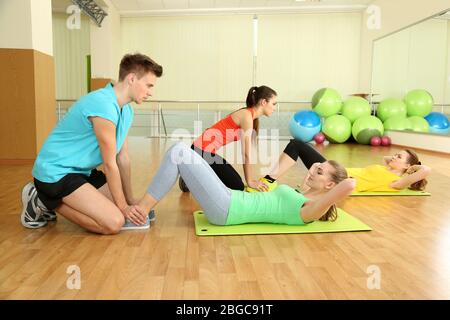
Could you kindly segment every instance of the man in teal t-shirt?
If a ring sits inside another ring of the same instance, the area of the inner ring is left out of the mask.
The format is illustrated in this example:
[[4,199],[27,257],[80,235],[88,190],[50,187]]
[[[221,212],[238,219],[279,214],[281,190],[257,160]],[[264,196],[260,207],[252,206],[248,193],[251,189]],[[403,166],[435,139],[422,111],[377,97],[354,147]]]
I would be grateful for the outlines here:
[[83,97],[74,104],[69,110],[67,114],[57,125],[48,137],[43,146],[35,162],[32,173],[33,177],[42,182],[51,183],[57,182],[66,175],[72,173],[79,173],[89,176],[92,169],[98,167],[103,161],[96,135],[93,129],[93,124],[90,117],[98,117],[112,122],[116,128],[116,152],[119,154],[133,120],[133,110],[129,104],[119,107],[113,86],[110,82],[105,88],[94,91]]
[[[103,88],[90,93],[80,98],[69,110],[63,119],[57,124],[44,143],[36,159],[32,172],[35,184],[27,183],[22,192],[23,209],[20,222],[27,228],[38,228],[46,225],[47,221],[56,219],[55,211],[71,221],[90,231],[102,234],[115,234],[123,228],[125,222],[135,228],[148,227],[148,213],[141,212],[133,195],[131,187],[127,135],[133,120],[133,110],[130,105],[131,101],[140,104],[151,95],[156,79],[162,75],[162,67],[145,55],[140,54],[124,55],[120,65],[119,80],[115,85],[110,83]],[[103,164],[104,173],[95,168]]]

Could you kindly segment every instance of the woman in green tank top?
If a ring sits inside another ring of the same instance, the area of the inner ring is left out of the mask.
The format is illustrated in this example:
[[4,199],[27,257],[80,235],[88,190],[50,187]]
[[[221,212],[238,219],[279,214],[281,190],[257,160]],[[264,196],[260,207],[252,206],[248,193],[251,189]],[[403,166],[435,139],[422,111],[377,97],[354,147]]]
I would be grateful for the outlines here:
[[146,193],[139,203],[142,212],[147,212],[157,204],[170,190],[180,175],[188,186],[194,198],[198,201],[210,223],[218,225],[230,225],[248,223],[274,223],[300,225],[318,220],[332,220],[336,219],[335,203],[343,199],[351,193],[355,185],[354,179],[348,178],[345,168],[332,160],[311,165],[306,183],[310,186],[308,192],[301,194],[291,187],[284,185],[271,192],[251,193],[227,188],[204,159],[186,145],[180,142],[174,145],[166,152],[160,167]]

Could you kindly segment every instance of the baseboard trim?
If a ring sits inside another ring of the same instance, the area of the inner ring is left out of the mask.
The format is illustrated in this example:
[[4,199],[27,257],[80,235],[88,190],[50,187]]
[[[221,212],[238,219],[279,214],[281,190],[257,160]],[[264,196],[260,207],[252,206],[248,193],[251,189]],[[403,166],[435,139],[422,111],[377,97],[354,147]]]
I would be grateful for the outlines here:
[[450,154],[450,136],[446,135],[431,134],[415,132],[407,131],[386,131],[385,134],[391,137],[392,143],[393,145],[407,147],[429,151],[437,152],[445,154]]

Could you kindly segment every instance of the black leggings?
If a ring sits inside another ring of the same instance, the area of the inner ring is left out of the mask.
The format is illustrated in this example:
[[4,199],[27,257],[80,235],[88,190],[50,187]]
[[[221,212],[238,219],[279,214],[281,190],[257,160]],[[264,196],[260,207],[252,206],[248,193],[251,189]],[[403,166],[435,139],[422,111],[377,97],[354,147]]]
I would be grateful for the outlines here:
[[233,190],[239,190],[244,191],[245,186],[238,172],[224,159],[221,156],[201,150],[193,145],[191,145],[191,149],[197,152],[210,166],[223,183],[229,188]]
[[[224,159],[221,156],[201,150],[193,145],[190,147],[206,160],[216,174],[227,187],[233,190],[244,190],[245,186],[240,176],[236,170]],[[310,145],[299,140],[291,139],[283,152],[293,159],[295,162],[300,157],[306,168],[309,169],[314,163],[319,162],[321,163],[327,161],[324,157]]]
[[292,139],[285,148],[283,152],[290,157],[295,161],[297,161],[299,156],[306,168],[309,169],[314,163],[319,162],[321,163],[327,161],[319,152],[314,149],[311,145],[296,139]]

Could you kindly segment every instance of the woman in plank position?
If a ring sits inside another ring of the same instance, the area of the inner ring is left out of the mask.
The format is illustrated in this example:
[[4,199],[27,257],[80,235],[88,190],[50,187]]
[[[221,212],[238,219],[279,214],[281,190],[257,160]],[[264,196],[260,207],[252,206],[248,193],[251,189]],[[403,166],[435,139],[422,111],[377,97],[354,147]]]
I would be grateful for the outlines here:
[[[233,142],[240,140],[242,141],[242,153],[244,161],[243,166],[244,175],[247,186],[263,191],[267,191],[267,186],[253,176],[251,151],[256,142],[256,138],[259,131],[259,119],[264,116],[270,117],[276,109],[277,103],[277,93],[272,89],[266,86],[250,87],[246,100],[246,107],[236,110],[207,129],[193,142],[191,148],[205,159],[222,182],[229,188],[235,190],[244,190],[245,186],[238,172],[234,169],[232,165],[219,155],[217,153],[222,147]],[[189,192],[182,178],[179,182],[180,189],[184,192]]]

